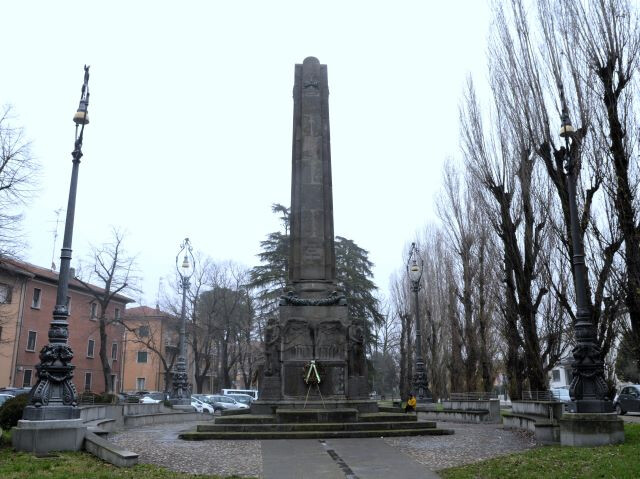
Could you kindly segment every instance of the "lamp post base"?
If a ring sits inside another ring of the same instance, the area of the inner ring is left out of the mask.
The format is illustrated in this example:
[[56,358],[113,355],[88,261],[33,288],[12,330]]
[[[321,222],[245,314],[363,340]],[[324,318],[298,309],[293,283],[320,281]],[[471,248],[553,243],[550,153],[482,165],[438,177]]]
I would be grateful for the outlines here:
[[39,453],[47,453],[51,451],[78,451],[82,449],[87,428],[82,419],[53,420],[49,419],[43,420],[18,420],[18,426],[12,430],[12,444],[15,449],[19,451]]
[[23,420],[35,421],[50,420],[68,420],[80,418],[80,409],[74,406],[56,405],[46,405],[39,407],[30,405],[25,408],[22,417]]
[[606,400],[586,400],[585,399],[569,402],[567,406],[567,411],[571,413],[589,414],[600,413],[613,413],[614,411],[613,402]]

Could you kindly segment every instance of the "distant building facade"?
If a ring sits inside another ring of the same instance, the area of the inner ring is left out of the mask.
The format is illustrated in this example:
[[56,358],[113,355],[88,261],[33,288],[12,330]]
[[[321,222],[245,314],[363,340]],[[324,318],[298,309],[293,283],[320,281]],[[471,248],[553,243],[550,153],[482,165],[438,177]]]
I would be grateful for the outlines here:
[[156,308],[142,306],[128,309],[125,314],[123,373],[123,391],[127,392],[150,391],[169,391],[171,387],[171,374],[177,358],[178,350],[179,320],[173,316]]
[[[58,272],[16,260],[0,259],[0,355],[0,387],[32,387],[37,381],[36,366],[39,362],[39,352],[48,342],[48,332],[56,300],[58,279]],[[69,307],[69,343],[75,355],[71,364],[75,366],[73,382],[79,392],[88,391],[99,393],[105,390],[104,377],[99,356],[100,341],[98,316],[99,308],[94,298],[78,280],[71,278],[67,300]],[[107,325],[107,345],[114,390],[120,391],[124,327],[116,321]],[[124,314],[126,304],[133,300],[117,294],[110,303],[107,313],[108,319],[119,320]],[[101,291],[98,287],[93,286],[94,290]]]

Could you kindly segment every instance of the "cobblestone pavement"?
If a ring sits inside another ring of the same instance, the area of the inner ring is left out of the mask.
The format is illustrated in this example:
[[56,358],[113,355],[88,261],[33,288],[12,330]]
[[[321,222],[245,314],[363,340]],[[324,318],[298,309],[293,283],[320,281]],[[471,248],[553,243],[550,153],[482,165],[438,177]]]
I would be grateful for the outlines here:
[[198,474],[234,475],[260,477],[262,473],[262,458],[260,441],[225,440],[205,441],[184,441],[177,438],[178,433],[187,430],[194,430],[199,421],[174,424],[164,424],[137,428],[120,432],[108,437],[111,442],[140,455],[139,459],[140,463],[149,463],[166,467],[176,471]]
[[436,427],[444,429],[453,429],[456,434],[445,436],[424,436],[385,438],[387,443],[400,449],[418,462],[433,470],[438,470],[475,462],[497,456],[533,448],[536,444],[532,434],[526,431],[503,429],[502,424],[464,424],[448,422],[438,422]]
[[627,413],[626,415],[620,416],[618,417],[622,418],[624,422],[633,423],[640,423],[640,413]]
[[[261,442],[248,440],[183,441],[177,438],[178,432],[195,429],[198,422],[186,422],[178,424],[167,424],[143,427],[117,433],[109,437],[110,441],[140,455],[140,462],[163,466],[176,471],[198,474],[238,475],[243,476],[261,477],[263,473]],[[390,438],[384,438],[385,442],[408,455],[431,470],[437,470],[474,462],[535,447],[535,441],[530,433],[517,430],[506,430],[496,424],[462,424],[446,422],[438,422],[438,427],[455,430],[455,434],[447,436],[421,436]],[[296,451],[292,451],[292,458]]]

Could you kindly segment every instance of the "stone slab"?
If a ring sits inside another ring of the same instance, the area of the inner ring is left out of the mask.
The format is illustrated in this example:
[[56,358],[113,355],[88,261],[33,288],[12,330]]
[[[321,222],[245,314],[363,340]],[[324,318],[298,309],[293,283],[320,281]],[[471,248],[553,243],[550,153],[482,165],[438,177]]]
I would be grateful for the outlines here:
[[12,443],[14,448],[19,451],[39,453],[47,453],[53,451],[78,451],[82,449],[85,436],[87,432],[87,427],[83,423],[82,419],[70,419],[68,420],[50,420],[42,421],[20,420],[17,427],[12,430]]
[[562,417],[559,421],[560,425],[560,441],[562,446],[571,446],[588,447],[623,443],[625,438],[624,433],[624,422],[614,413],[589,414],[585,413],[564,413]]
[[263,479],[343,479],[348,478],[369,479],[406,478],[419,479],[437,479],[438,475],[424,466],[378,438],[364,439],[291,440],[278,440],[262,441],[263,471]]
[[90,432],[87,432],[84,443],[84,447],[86,451],[103,460],[118,467],[132,467],[138,463],[138,454],[120,448],[114,444]]

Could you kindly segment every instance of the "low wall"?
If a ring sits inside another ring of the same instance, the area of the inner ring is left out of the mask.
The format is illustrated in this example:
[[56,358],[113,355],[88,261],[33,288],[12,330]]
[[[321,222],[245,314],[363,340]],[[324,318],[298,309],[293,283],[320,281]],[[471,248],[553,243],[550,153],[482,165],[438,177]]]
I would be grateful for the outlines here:
[[564,403],[555,401],[512,401],[512,413],[533,416],[537,416],[544,417],[550,420],[557,420],[562,417],[564,409]]
[[444,411],[451,410],[458,412],[459,411],[488,411],[488,415],[484,417],[483,422],[501,422],[500,409],[500,401],[497,399],[490,399],[488,400],[446,400],[442,402]]
[[454,422],[467,423],[479,423],[488,422],[489,414],[487,410],[479,411],[473,411],[469,410],[465,411],[461,410],[427,411],[422,411],[418,410],[418,420],[430,420]]
[[132,415],[124,416],[124,424],[126,428],[138,427],[142,426],[169,423],[175,423],[189,421],[206,421],[215,419],[213,415],[194,412],[164,412],[158,413]]

